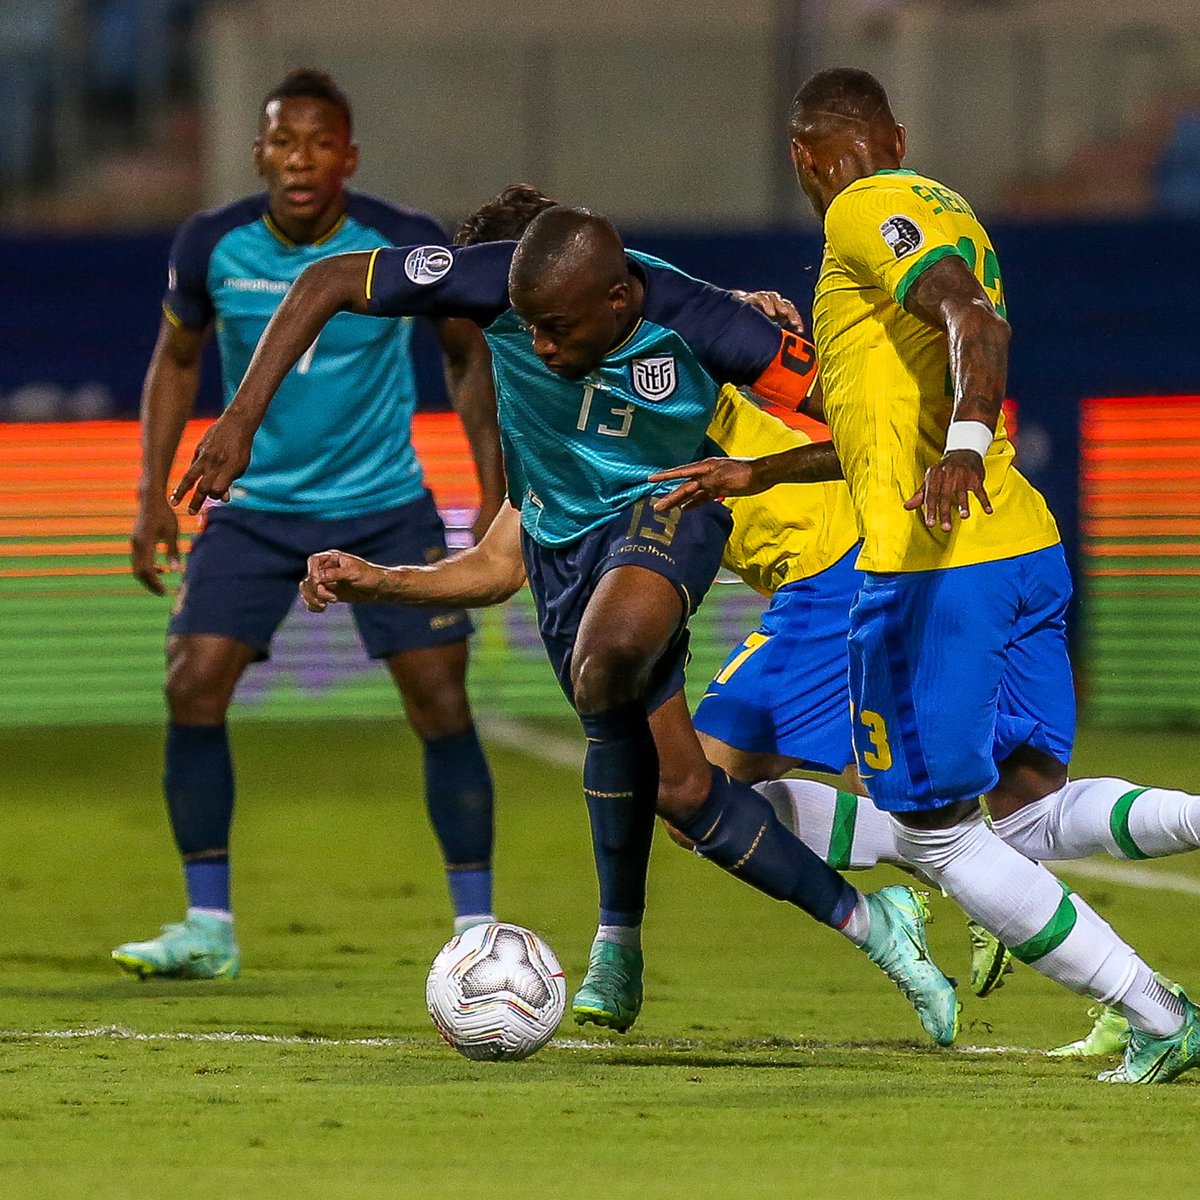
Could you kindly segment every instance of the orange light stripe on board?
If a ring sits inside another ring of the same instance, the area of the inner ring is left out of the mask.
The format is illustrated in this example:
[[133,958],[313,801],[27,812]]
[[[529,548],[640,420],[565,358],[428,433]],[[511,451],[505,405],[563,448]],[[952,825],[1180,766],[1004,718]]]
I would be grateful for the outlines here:
[[[141,462],[140,428],[137,421],[96,421],[56,423],[0,424],[0,460],[7,464],[0,476],[0,559],[41,560],[41,564],[0,568],[0,578],[120,575],[129,571],[125,563],[82,565],[80,557],[126,556],[128,534],[136,508],[136,488]],[[441,508],[474,509],[479,499],[475,468],[458,416],[449,414],[417,414],[413,426],[413,440],[429,486]],[[188,421],[169,479],[178,480],[210,421]],[[185,546],[199,524],[180,510],[180,527]]]

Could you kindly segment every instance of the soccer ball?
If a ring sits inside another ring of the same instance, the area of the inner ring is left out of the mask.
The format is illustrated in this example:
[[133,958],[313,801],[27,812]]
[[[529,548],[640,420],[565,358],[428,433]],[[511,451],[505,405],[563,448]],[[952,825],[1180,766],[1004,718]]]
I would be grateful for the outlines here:
[[431,1019],[443,1039],[465,1057],[476,1060],[520,1060],[533,1054],[551,1039],[565,1011],[566,991],[564,975],[558,959],[548,945],[530,930],[511,924],[497,923],[472,927],[449,941],[434,959],[426,983],[426,1000]]

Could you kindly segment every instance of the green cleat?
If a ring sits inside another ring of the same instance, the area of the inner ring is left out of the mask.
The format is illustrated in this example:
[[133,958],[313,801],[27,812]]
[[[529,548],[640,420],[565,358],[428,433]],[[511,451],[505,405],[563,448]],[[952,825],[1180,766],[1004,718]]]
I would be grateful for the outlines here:
[[232,923],[204,913],[192,913],[181,923],[164,925],[160,937],[141,942],[123,944],[112,950],[112,957],[123,969],[144,979],[149,976],[189,979],[235,978],[240,970],[239,952],[233,936]]
[[643,1000],[642,974],[643,970],[643,957],[640,950],[597,938],[592,944],[587,973],[572,1002],[572,1014],[577,1025],[591,1023],[624,1033],[633,1025],[639,1015]]
[[1087,1010],[1087,1015],[1094,1018],[1094,1023],[1087,1035],[1080,1039],[1047,1051],[1049,1057],[1066,1058],[1111,1056],[1120,1054],[1130,1031],[1129,1024],[1119,1011],[1106,1005],[1094,1005]]
[[891,885],[866,897],[871,912],[871,928],[863,949],[872,962],[882,969],[914,1007],[927,1034],[939,1045],[952,1046],[958,1031],[960,1005],[953,985],[930,958],[924,929],[930,914],[924,894],[908,886]]
[[986,997],[1003,986],[1005,976],[1012,973],[1012,953],[978,922],[968,919],[967,925],[971,951],[970,985],[973,993],[980,998]]
[[1186,1006],[1185,1020],[1181,1030],[1169,1037],[1159,1039],[1130,1028],[1121,1064],[1115,1068],[1097,1075],[1098,1081],[1115,1084],[1166,1084],[1187,1070],[1200,1065],[1200,1008],[1190,1002],[1186,996],[1182,996]]

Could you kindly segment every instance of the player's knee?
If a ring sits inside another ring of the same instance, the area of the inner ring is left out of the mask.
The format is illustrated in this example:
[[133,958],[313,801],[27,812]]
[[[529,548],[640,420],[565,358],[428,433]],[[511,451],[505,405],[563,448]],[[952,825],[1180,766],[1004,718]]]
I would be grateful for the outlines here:
[[405,710],[415,733],[423,740],[428,741],[464,732],[471,727],[473,720],[465,686],[449,684],[418,696],[405,696]]
[[577,650],[572,664],[571,681],[577,708],[582,712],[598,712],[640,699],[645,693],[653,660],[648,659],[644,649],[635,643],[617,638],[600,646]]
[[185,652],[169,655],[165,692],[170,719],[177,724],[192,725],[218,725],[224,721],[230,698],[227,687],[218,673],[206,668]]

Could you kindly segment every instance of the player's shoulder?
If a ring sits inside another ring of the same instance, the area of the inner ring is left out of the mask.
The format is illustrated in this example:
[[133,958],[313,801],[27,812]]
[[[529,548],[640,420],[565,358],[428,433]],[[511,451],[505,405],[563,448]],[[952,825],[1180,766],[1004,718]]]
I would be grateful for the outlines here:
[[200,211],[192,216],[180,226],[180,235],[218,239],[226,233],[261,220],[267,210],[266,193],[240,198],[231,202]]
[[347,192],[347,215],[353,220],[376,231],[393,246],[406,246],[422,244],[449,246],[450,239],[445,229],[439,221],[427,212],[395,203],[367,193]]
[[643,316],[654,323],[673,328],[686,335],[698,321],[702,324],[708,315],[706,303],[728,294],[721,290],[692,276],[662,259],[639,251],[627,249],[626,254],[645,285],[645,295]]
[[267,210],[267,198],[265,193],[246,197],[196,213],[180,226],[175,238],[174,254],[210,254],[217,244],[227,235],[239,229],[260,222]]

